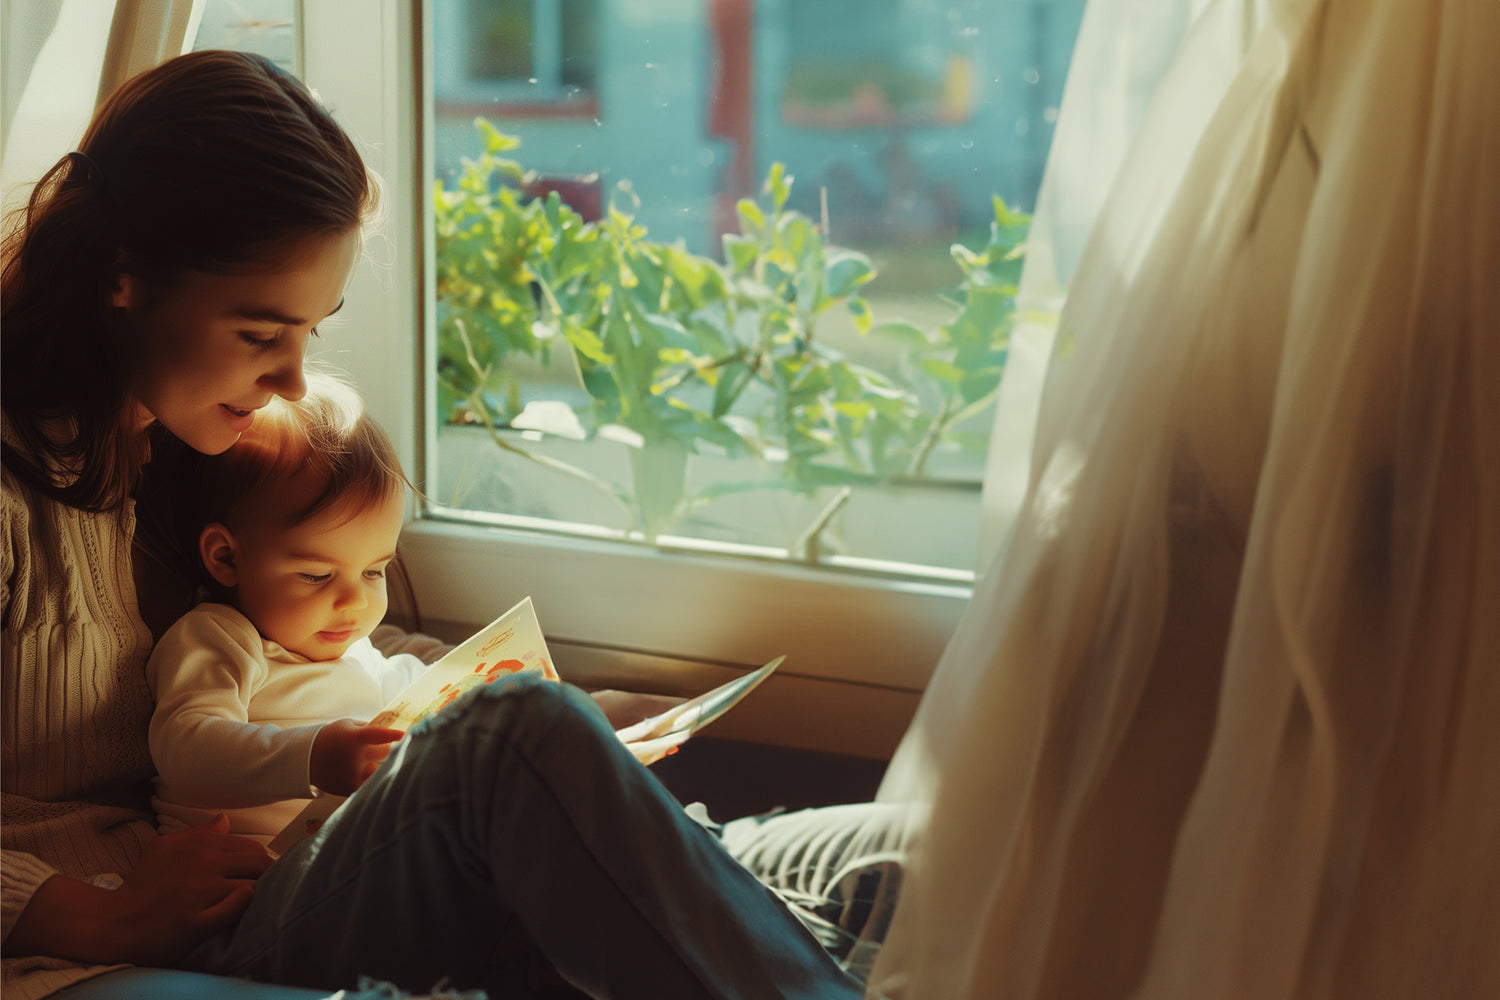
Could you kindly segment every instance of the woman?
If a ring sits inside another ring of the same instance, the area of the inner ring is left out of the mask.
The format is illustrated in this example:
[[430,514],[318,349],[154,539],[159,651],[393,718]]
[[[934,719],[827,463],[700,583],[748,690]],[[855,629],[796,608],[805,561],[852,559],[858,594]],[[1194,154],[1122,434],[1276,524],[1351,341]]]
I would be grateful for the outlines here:
[[43,178],[6,242],[3,276],[4,421],[3,588],[4,880],[0,893],[7,997],[43,997],[120,964],[169,965],[329,990],[352,985],[364,973],[416,990],[446,979],[455,986],[635,996],[858,996],[859,989],[774,898],[707,836],[627,753],[585,696],[558,685],[493,686],[413,733],[342,817],[273,865],[258,844],[224,834],[222,824],[157,837],[150,823],[149,697],[142,666],[152,640],[141,614],[161,592],[136,584],[150,564],[131,555],[136,513],[130,496],[150,453],[148,433],[166,432],[202,454],[226,450],[273,396],[300,397],[304,353],[318,323],[339,308],[377,192],[349,138],[297,82],[256,56],[205,51],[177,58],[129,82],[99,109],[80,146]]

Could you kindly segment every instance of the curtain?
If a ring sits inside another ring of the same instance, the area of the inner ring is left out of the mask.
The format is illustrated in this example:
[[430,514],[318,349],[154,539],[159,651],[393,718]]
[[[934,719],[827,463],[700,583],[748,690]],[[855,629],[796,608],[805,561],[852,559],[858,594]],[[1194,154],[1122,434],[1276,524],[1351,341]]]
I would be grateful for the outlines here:
[[0,175],[3,179],[5,213],[25,203],[32,184],[78,143],[96,106],[127,78],[191,47],[205,0],[16,0],[7,0],[3,7],[5,44],[3,150],[0,154]]
[[[1500,62],[1500,5],[1489,0],[1285,0],[1259,5],[1219,1],[1193,18],[1075,259],[1059,243],[1050,266],[1065,294],[1039,395],[1028,475],[1014,522],[953,637],[881,793],[920,825],[871,992],[901,999],[1075,997],[1210,998],[1500,996],[1500,460]],[[1128,37],[1132,3],[1091,7],[1084,27],[1113,24]]]
[[98,101],[102,102],[124,81],[188,49],[196,34],[206,0],[122,0],[116,3],[108,44],[104,57],[98,91]]
[[[1037,418],[1057,335],[1060,311],[1084,245],[1105,202],[1114,206],[1109,231],[1099,237],[1116,241],[1110,252],[1122,259],[1138,246],[1135,230],[1149,228],[1174,193],[1188,158],[1241,61],[1257,14],[1251,3],[1221,3],[1203,18],[1204,0],[1091,2],[1081,22],[1055,133],[1028,238],[1026,260],[1017,297],[1018,316],[996,407],[984,484],[979,558],[981,571],[993,566],[1019,513],[1030,474]],[[917,797],[936,778],[931,747],[970,698],[969,682],[979,675],[971,657],[957,647],[947,650],[917,715],[881,784],[880,799],[892,801]],[[988,617],[987,601],[975,600],[967,611],[971,617]],[[1191,24],[1196,44],[1182,46]],[[1170,70],[1177,83],[1163,87]],[[1128,169],[1121,169],[1129,154],[1135,158]],[[1067,351],[1078,346],[1075,330]]]
[[22,89],[40,50],[58,17],[60,5],[39,0],[0,0],[0,19],[4,19],[0,31],[0,38],[3,42],[3,71],[0,75],[0,92],[4,94],[0,104],[0,144],[8,131],[16,113]]
[[[1185,32],[1207,0],[1147,0],[1133,3],[1090,3],[1080,23],[1058,117],[1027,241],[1027,253],[1017,299],[1017,313],[991,430],[989,455],[983,484],[981,530],[977,569],[983,570],[993,560],[1015,520],[1025,489],[1041,391],[1055,339],[1058,314],[1082,248],[1161,81],[1178,52]],[[1206,112],[1213,107],[1242,51],[1231,38],[1224,65],[1198,67],[1200,87],[1182,91],[1174,116],[1156,115],[1156,133],[1148,144],[1162,156],[1171,136],[1177,150],[1196,139]]]

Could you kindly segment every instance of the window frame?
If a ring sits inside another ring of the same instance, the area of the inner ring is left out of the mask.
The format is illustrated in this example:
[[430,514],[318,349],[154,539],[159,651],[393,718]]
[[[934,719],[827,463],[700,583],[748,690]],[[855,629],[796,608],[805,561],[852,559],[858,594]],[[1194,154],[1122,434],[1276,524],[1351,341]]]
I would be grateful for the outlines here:
[[[485,623],[529,593],[563,674],[580,682],[685,693],[708,681],[784,653],[788,659],[753,712],[749,703],[715,727],[719,735],[875,757],[890,754],[972,592],[968,585],[912,582],[747,559],[729,559],[599,539],[570,538],[428,518],[416,504],[399,550],[427,630],[456,637]],[[424,416],[431,410],[430,376],[435,359],[433,302],[432,218],[427,201],[433,150],[426,109],[431,106],[431,37],[422,30],[431,4],[381,0],[369,16],[350,20],[325,4],[302,5],[303,48],[307,81],[333,109],[384,182],[385,232],[368,242],[368,260],[359,267],[337,323],[326,324],[319,358],[350,373],[417,480],[430,478],[437,431]]]

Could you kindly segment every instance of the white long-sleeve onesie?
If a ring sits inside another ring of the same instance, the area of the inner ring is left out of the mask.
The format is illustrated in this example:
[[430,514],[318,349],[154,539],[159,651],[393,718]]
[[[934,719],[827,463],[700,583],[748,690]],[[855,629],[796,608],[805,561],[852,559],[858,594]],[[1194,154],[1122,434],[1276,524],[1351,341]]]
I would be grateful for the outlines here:
[[263,638],[239,610],[220,604],[202,604],[179,620],[158,642],[146,668],[156,705],[149,731],[150,750],[158,772],[153,801],[163,833],[208,822],[220,811],[228,813],[231,832],[267,842],[318,792],[310,783],[310,752],[320,727],[343,717],[366,722],[428,666],[411,654],[381,655],[366,638],[359,641],[338,661],[311,661]]

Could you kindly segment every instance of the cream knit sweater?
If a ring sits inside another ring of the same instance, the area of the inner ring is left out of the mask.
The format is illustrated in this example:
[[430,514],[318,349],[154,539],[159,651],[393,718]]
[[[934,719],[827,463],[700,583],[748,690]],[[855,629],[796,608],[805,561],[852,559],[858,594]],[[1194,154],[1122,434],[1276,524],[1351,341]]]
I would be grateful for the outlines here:
[[[37,887],[55,872],[89,881],[130,869],[155,834],[149,804],[152,768],[146,740],[152,702],[143,669],[152,639],[138,612],[131,560],[133,508],[117,515],[87,514],[50,501],[21,484],[7,471],[3,475],[3,508],[0,512],[0,671],[0,737],[4,743],[0,761],[0,936],[0,948]],[[105,970],[44,958],[6,958],[0,965],[0,989],[6,1000],[32,1000]]]
[[[117,884],[116,873],[128,872],[156,834],[150,800],[154,770],[146,741],[153,704],[144,669],[153,640],[139,613],[132,569],[133,506],[118,515],[87,514],[45,499],[4,471],[0,511],[0,716],[0,949],[35,890],[54,873],[110,885]],[[118,966],[83,966],[51,958],[5,958],[0,961],[0,994],[7,1000],[34,1000]],[[382,624],[370,638],[387,657],[406,652],[431,663],[451,647],[435,639]]]

